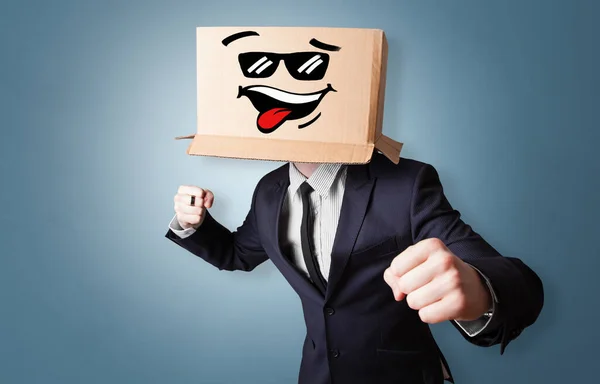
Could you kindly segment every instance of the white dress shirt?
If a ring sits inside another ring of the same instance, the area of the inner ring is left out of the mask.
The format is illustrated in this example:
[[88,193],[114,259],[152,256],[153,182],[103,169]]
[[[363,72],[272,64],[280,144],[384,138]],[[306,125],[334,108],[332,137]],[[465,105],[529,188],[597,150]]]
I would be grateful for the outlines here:
[[302,251],[300,231],[303,212],[302,200],[299,187],[306,181],[313,189],[309,194],[313,227],[312,236],[313,252],[323,277],[328,280],[331,262],[331,255],[336,231],[331,229],[337,229],[340,215],[346,180],[347,168],[339,164],[321,164],[308,179],[291,163],[289,176],[290,182],[281,214],[281,225],[280,229],[281,247],[285,254],[290,256],[295,264],[309,277]]

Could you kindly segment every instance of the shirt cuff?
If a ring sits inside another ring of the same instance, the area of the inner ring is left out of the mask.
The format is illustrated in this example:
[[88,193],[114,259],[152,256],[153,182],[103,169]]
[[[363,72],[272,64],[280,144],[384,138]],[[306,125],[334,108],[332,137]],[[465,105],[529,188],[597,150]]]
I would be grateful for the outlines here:
[[175,234],[182,239],[184,239],[190,236],[195,233],[196,229],[195,230],[192,226],[191,228],[183,229],[180,225],[175,215],[171,221],[169,225],[169,229]]
[[481,277],[486,283],[490,293],[492,297],[492,306],[489,311],[479,318],[471,321],[454,321],[468,336],[473,337],[478,335],[485,330],[492,320],[498,300],[490,281],[480,270],[470,265],[474,269],[479,273]]

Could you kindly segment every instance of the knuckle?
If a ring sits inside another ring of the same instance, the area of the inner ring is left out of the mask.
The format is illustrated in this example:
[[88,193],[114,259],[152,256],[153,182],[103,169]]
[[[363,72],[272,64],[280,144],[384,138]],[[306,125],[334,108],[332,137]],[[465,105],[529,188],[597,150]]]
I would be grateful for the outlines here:
[[408,292],[408,288],[409,288],[407,285],[406,279],[402,278],[398,278],[396,282],[396,287],[402,292]]
[[386,268],[383,274],[383,277],[385,281],[389,284],[391,275],[390,269],[388,268]]
[[387,283],[391,286],[394,285],[392,286],[398,287],[397,280],[397,279],[389,269],[388,269],[385,275],[384,276]]
[[447,283],[452,289],[456,289],[460,287],[461,281],[459,272],[455,269],[452,269],[447,272]]
[[430,248],[435,250],[440,249],[444,249],[445,247],[445,243],[444,245],[443,241],[438,238],[430,238],[426,240],[427,242],[427,244]]
[[448,270],[452,268],[454,260],[453,259],[452,255],[446,252],[440,252],[436,254],[437,261],[442,270]]
[[390,264],[390,272],[392,273],[396,273],[398,270],[400,262],[400,258],[399,257],[395,257]]
[[418,297],[415,295],[411,293],[406,296],[406,301],[408,305],[411,309],[417,310],[421,309],[420,308]]
[[406,292],[404,285],[397,279],[393,279],[391,282],[391,283],[399,292],[404,293]]

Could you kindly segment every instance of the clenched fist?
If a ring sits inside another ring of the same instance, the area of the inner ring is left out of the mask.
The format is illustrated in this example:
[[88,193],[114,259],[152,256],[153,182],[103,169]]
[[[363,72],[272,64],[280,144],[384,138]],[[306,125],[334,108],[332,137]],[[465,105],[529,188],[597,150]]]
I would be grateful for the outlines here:
[[426,239],[408,248],[396,257],[385,271],[384,280],[392,289],[395,299],[399,301],[405,298],[410,308],[417,310],[422,321],[426,323],[437,323],[449,320],[465,321],[478,319],[489,309],[492,303],[491,293],[474,268],[464,262],[450,251],[440,239]]
[[183,229],[194,228],[198,228],[204,219],[207,208],[211,208],[215,197],[211,191],[194,186],[184,186],[179,187],[178,191],[174,198],[174,207],[178,223]]

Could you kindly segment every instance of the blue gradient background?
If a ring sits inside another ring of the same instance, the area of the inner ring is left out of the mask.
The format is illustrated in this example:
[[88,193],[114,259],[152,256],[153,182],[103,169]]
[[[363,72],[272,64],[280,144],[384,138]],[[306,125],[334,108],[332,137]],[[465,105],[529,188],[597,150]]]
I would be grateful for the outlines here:
[[390,47],[385,133],[406,143],[403,155],[432,163],[440,172],[450,200],[479,232],[503,253],[518,256],[538,272],[545,284],[546,303],[540,319],[500,356],[498,347],[484,349],[466,343],[448,322],[432,327],[459,383],[531,383],[592,382],[598,363],[598,306],[599,162],[596,151],[599,140],[599,3],[591,1],[373,1],[374,6],[362,1],[153,1],[55,2],[2,1],[0,8],[0,120],[2,135],[0,142],[0,383],[294,383],[297,377],[304,326],[298,299],[270,262],[250,274],[220,272],[163,238],[172,213],[172,197],[180,183],[210,187],[218,197],[213,212],[229,229],[237,226],[246,214],[255,182],[279,163],[190,157],[185,154],[187,143],[174,141],[173,136],[195,132],[195,27],[214,25],[315,25],[384,28]]

